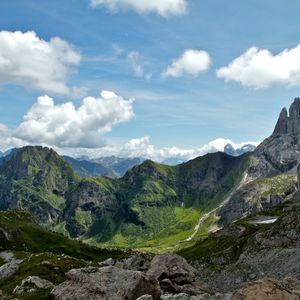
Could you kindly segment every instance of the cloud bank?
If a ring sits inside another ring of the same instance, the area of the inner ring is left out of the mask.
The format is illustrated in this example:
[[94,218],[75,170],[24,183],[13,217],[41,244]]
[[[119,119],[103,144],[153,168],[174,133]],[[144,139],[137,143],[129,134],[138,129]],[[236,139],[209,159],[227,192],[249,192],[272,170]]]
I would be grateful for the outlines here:
[[90,2],[92,7],[103,6],[107,8],[111,11],[126,10],[130,9],[135,11],[138,13],[155,13],[163,17],[167,17],[171,15],[181,15],[187,12],[187,0],[148,0],[144,1],[140,0],[91,0]]
[[225,146],[229,143],[236,149],[240,148],[246,144],[251,144],[257,146],[260,142],[246,142],[236,143],[229,139],[219,138],[209,142],[206,144],[200,147],[192,149],[184,149],[176,147],[166,147],[159,149],[152,144],[151,144],[149,135],[144,137],[130,140],[123,145],[108,145],[98,149],[55,149],[59,152],[63,154],[78,157],[87,156],[91,158],[96,158],[104,156],[109,156],[113,155],[121,157],[139,157],[148,158],[158,162],[162,162],[167,159],[174,158],[186,161],[205,154],[223,151]]
[[0,84],[5,84],[12,83],[49,93],[60,94],[73,94],[82,93],[81,89],[69,87],[66,82],[67,78],[71,71],[73,66],[77,66],[81,60],[80,54],[69,43],[58,37],[51,38],[49,42],[38,37],[34,31],[22,32],[18,31],[14,32],[4,31],[0,31]]
[[201,73],[205,71],[209,68],[211,64],[211,60],[210,56],[208,52],[201,50],[197,50],[189,49],[184,51],[184,53],[177,59],[173,60],[172,64],[162,73],[162,78],[169,77],[180,77],[186,75],[197,77]]
[[242,84],[243,86],[258,89],[267,88],[275,85],[296,86],[300,86],[300,45],[291,49],[286,49],[274,56],[269,50],[265,49],[261,50],[255,47],[250,48],[243,54],[234,60],[228,65],[217,70],[217,77],[225,79],[225,81],[234,81]]

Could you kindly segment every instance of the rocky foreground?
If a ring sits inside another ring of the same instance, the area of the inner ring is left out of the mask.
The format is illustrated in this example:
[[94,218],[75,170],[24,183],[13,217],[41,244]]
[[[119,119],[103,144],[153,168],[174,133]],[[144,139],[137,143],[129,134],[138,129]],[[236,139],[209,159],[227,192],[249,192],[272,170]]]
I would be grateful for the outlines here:
[[[232,293],[221,294],[219,293],[214,294],[202,287],[196,280],[196,275],[197,271],[183,258],[175,254],[167,253],[160,255],[156,255],[152,260],[150,256],[142,254],[135,254],[126,259],[117,261],[113,259],[109,259],[101,263],[99,267],[90,266],[83,268],[70,270],[66,275],[67,280],[56,287],[50,282],[42,279],[36,276],[30,276],[24,279],[21,284],[14,289],[15,299],[22,295],[23,292],[33,292],[38,289],[52,289],[49,299],[58,300],[164,300],[207,300],[211,299],[230,300],[263,300],[268,299],[281,300],[300,299],[300,281],[292,278],[287,278],[280,280],[268,278],[261,280],[249,283],[240,289]],[[14,261],[12,253],[3,252],[0,257],[7,257],[10,261]],[[4,299],[2,295],[0,292],[0,299]],[[8,266],[1,269],[10,268]]]

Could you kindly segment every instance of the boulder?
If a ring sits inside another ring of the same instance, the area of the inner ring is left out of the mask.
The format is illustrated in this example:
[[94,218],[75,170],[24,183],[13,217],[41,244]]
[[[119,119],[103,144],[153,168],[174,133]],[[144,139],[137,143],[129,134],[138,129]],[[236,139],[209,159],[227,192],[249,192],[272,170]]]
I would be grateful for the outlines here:
[[183,283],[191,283],[195,281],[196,271],[192,266],[188,264],[186,260],[182,257],[176,254],[172,253],[164,253],[166,254],[156,255],[151,262],[150,268],[147,274],[152,275],[160,281],[167,278],[171,280],[172,282],[180,284]]
[[21,285],[15,287],[14,291],[12,292],[15,294],[20,294],[24,292],[31,292],[35,290],[36,289],[47,289],[54,288],[54,284],[51,282],[47,280],[42,279],[37,276],[28,276],[28,277],[22,280]]
[[99,268],[90,267],[79,269],[73,269],[66,274],[67,280],[53,289],[51,293],[50,299],[61,300],[125,300],[135,300],[144,295],[151,295],[154,300],[159,300],[161,292],[158,281],[152,276],[138,271],[126,270],[111,266]]
[[179,293],[184,293],[190,295],[200,295],[205,292],[202,288],[195,283],[196,270],[190,265],[187,262],[184,258],[176,254],[172,253],[164,253],[166,254],[156,255],[151,262],[151,264],[147,274],[155,277],[159,281],[161,289],[165,292],[174,294]]
[[269,300],[296,300],[300,299],[300,281],[295,279],[289,278],[280,281],[276,279],[267,279],[262,280],[250,283],[243,287],[239,290],[234,293],[231,300],[264,300],[268,299]]

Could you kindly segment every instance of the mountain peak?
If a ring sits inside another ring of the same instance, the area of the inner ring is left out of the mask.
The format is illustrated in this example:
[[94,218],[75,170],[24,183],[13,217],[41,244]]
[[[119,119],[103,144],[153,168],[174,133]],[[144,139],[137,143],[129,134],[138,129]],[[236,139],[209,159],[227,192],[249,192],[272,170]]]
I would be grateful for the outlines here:
[[284,107],[281,111],[277,122],[273,133],[272,136],[287,134],[300,134],[300,98],[295,98],[289,109],[289,113],[288,113],[286,108]]

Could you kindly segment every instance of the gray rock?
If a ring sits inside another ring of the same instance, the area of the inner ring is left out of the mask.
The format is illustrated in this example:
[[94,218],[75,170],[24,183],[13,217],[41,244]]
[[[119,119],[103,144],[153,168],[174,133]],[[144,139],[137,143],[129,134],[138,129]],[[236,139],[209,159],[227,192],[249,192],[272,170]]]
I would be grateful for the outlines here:
[[138,271],[126,270],[111,266],[100,268],[92,268],[74,269],[66,273],[67,281],[54,288],[51,293],[51,299],[60,300],[123,300],[121,299],[135,300],[141,296],[146,295],[151,295],[154,300],[160,299],[160,289],[158,281],[152,276]]
[[153,297],[150,295],[144,295],[142,296],[135,300],[153,300]]
[[123,265],[123,267],[124,269],[142,271],[147,271],[150,267],[151,259],[152,259],[149,255],[140,253],[142,254],[135,254],[124,260]]
[[13,293],[18,294],[20,294],[24,292],[32,292],[36,289],[45,289],[54,288],[54,284],[51,282],[47,280],[42,279],[37,276],[28,276],[27,278],[23,279],[20,286],[16,286],[13,292]]
[[190,295],[200,295],[205,292],[202,287],[195,283],[196,271],[192,266],[188,264],[184,258],[173,253],[164,253],[166,254],[156,255],[151,262],[150,268],[147,273],[148,275],[152,275],[159,281],[161,289],[165,292],[174,294],[175,293],[184,293]]
[[15,274],[18,270],[19,268],[19,264],[22,263],[22,260],[19,260],[15,259],[14,255],[12,252],[4,251],[0,253],[0,258],[2,258],[6,263],[0,267],[0,280],[3,279],[10,277]]
[[0,300],[3,300],[3,294],[1,290],[0,291]]
[[182,257],[173,253],[164,253],[166,254],[156,255],[151,262],[150,268],[147,274],[152,275],[160,281],[167,278],[173,282],[178,284],[185,283],[191,283],[195,281],[196,270]]
[[104,261],[99,263],[99,264],[101,267],[108,266],[112,266],[116,264],[114,263],[116,263],[114,259],[110,258],[109,258]]

